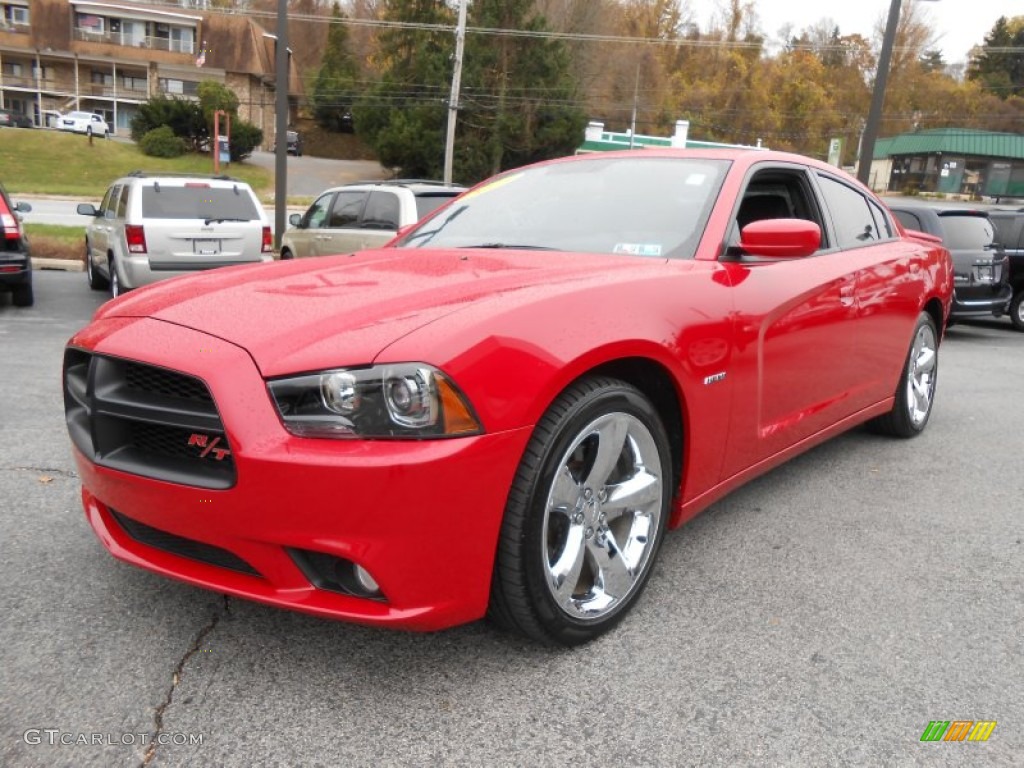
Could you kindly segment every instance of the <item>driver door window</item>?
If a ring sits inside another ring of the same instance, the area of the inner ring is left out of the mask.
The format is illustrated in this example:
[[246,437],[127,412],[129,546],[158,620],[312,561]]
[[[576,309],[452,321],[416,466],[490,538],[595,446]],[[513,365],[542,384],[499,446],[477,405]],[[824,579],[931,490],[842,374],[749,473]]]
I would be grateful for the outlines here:
[[303,228],[312,229],[318,229],[324,227],[326,222],[331,200],[333,193],[326,193],[316,200],[307,212],[303,224]]

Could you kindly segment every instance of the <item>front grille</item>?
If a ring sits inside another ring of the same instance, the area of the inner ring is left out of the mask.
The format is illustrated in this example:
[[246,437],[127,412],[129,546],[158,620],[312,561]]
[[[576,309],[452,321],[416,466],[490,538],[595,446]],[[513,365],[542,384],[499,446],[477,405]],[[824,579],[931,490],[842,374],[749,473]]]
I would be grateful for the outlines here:
[[110,508],[112,515],[128,536],[141,543],[159,550],[207,564],[259,577],[262,575],[244,560],[227,550],[154,528],[126,516]]
[[227,489],[236,482],[235,464],[224,428],[209,390],[203,381],[193,376],[150,365],[69,348],[65,353],[64,386],[66,419],[71,437],[77,448],[98,465],[170,482],[212,489]]
[[157,367],[127,361],[124,366],[125,385],[134,390],[162,395],[168,397],[190,400],[203,403],[212,403],[211,395],[203,382],[195,378]]

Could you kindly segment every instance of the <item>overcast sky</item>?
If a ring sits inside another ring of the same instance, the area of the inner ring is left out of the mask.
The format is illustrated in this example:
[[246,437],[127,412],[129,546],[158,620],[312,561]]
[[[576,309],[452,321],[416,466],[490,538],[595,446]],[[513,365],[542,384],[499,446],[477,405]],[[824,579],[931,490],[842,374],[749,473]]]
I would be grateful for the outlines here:
[[[870,40],[877,21],[888,15],[891,0],[754,0],[754,6],[759,18],[760,26],[770,41],[776,39],[779,29],[789,22],[796,32],[827,17],[835,21],[842,34],[860,33]],[[932,21],[944,59],[951,64],[965,61],[972,46],[980,44],[1000,16],[1024,15],[1024,3],[1019,0],[940,0],[921,3],[921,9]],[[702,29],[706,29],[711,18],[728,4],[727,0],[688,0],[688,5],[694,12],[694,20]],[[905,3],[919,0],[902,0]]]

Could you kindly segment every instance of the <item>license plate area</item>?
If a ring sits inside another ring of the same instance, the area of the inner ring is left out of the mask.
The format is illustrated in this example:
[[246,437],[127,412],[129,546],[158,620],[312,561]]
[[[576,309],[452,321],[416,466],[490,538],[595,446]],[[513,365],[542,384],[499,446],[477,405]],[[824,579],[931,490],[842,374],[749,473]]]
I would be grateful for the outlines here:
[[977,282],[984,283],[993,283],[993,269],[992,265],[976,265],[975,270]]
[[218,239],[193,239],[193,251],[195,255],[218,255],[221,251],[221,241]]

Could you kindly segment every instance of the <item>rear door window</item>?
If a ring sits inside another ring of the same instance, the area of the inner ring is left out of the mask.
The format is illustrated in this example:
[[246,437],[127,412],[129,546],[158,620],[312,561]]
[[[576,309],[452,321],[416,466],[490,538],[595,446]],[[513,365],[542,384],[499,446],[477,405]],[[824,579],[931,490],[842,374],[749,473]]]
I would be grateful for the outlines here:
[[827,205],[831,213],[839,248],[852,248],[867,245],[889,237],[880,232],[866,197],[858,190],[828,176],[819,175],[820,186]]
[[260,218],[252,196],[246,189],[238,187],[216,187],[203,185],[170,186],[154,184],[142,187],[142,218],[171,219],[202,219],[217,218],[255,220]]

